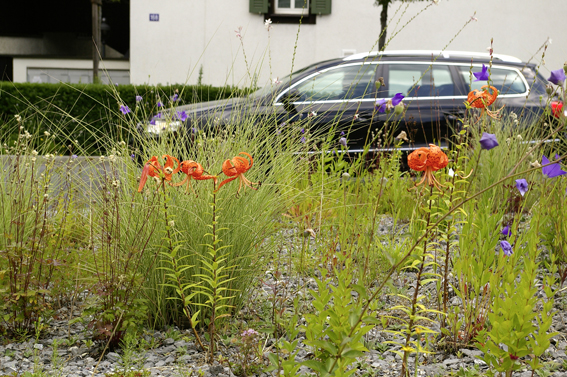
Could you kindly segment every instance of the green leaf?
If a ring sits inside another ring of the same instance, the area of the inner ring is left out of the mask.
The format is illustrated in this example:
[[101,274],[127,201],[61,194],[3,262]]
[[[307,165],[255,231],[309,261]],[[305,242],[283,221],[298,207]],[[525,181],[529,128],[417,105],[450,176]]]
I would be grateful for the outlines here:
[[315,360],[307,360],[300,363],[300,364],[309,368],[323,375],[325,375],[328,373],[325,367],[325,364],[319,361]]

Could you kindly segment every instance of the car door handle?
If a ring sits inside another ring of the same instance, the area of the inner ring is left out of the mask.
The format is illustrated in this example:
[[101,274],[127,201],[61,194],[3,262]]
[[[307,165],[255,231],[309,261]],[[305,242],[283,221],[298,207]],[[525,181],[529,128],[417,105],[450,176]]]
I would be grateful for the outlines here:
[[459,119],[464,117],[465,113],[463,110],[454,110],[456,111],[443,112],[444,115],[447,120],[451,121],[455,121]]
[[372,118],[373,114],[372,112],[362,111],[364,112],[359,112],[355,113],[354,118],[354,120],[365,121],[363,120],[368,120]]

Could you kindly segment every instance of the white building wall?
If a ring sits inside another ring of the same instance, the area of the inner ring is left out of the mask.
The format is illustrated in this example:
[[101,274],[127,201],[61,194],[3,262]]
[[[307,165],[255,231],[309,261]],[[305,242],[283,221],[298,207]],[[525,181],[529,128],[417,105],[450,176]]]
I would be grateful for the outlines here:
[[[130,11],[131,32],[130,55],[132,84],[197,83],[199,68],[203,66],[203,84],[244,86],[250,83],[249,73],[258,75],[258,84],[262,85],[270,78],[281,77],[299,68],[318,61],[342,56],[344,50],[363,52],[376,49],[380,30],[380,7],[373,6],[374,0],[333,0],[331,15],[317,16],[316,25],[274,24],[270,32],[265,29],[263,16],[249,13],[249,0],[131,0]],[[547,49],[542,73],[547,76],[550,70],[562,67],[567,58],[567,24],[564,20],[567,13],[567,0],[439,0],[438,6],[429,1],[409,3],[395,0],[389,9],[388,38],[394,36],[388,46],[388,50],[426,49],[437,50],[441,49],[484,52],[494,37],[494,53],[512,55],[524,60],[541,61],[542,50],[538,51],[549,37],[553,42]],[[234,31],[242,25],[242,44]],[[150,13],[159,14],[159,22],[149,20]],[[471,22],[460,32],[476,11],[477,21]],[[293,53],[298,29],[299,35],[295,57]]]

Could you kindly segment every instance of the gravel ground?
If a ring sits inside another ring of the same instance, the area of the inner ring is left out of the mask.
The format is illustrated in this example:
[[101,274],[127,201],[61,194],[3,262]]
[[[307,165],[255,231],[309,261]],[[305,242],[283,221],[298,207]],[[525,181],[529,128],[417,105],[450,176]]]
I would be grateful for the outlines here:
[[[100,349],[95,345],[87,346],[88,332],[82,323],[69,324],[68,320],[51,320],[45,336],[38,341],[30,340],[25,342],[0,345],[0,375],[18,375],[40,369],[53,375],[74,377],[85,376],[100,376],[121,370],[126,358],[123,351],[110,352],[101,357]],[[220,377],[235,376],[228,365],[206,364],[206,354],[194,343],[194,337],[190,331],[170,329],[166,331],[143,331],[139,338],[154,347],[133,353],[129,359],[134,362],[136,370],[146,369],[153,376],[189,376]],[[279,286],[278,295],[289,309],[293,309],[291,299],[284,299],[297,294],[307,297],[306,290],[318,288],[313,278],[283,275],[276,280],[273,276],[273,270],[269,270],[250,296],[250,303],[240,312],[241,326],[246,326],[244,319],[254,318],[264,305],[273,298],[274,287]],[[401,341],[400,336],[375,329],[369,332],[366,337],[370,350],[354,364],[355,376],[394,376],[400,373],[401,357],[393,352],[401,347],[389,345],[389,349],[373,345],[381,345],[388,341]],[[475,349],[461,349],[455,354],[439,351],[420,359],[417,376],[446,376],[457,372],[460,368],[487,370],[486,365],[477,357],[483,354]],[[552,331],[558,332],[542,359],[549,366],[549,370],[540,376],[567,376],[567,297],[565,290],[562,297],[556,298],[556,314],[554,318]],[[220,354],[228,360],[237,361],[241,351],[235,345],[228,341],[220,346]],[[297,362],[308,360],[311,350],[300,341],[298,345],[300,350],[296,358]],[[71,314],[69,308],[63,307],[57,311],[57,318],[71,318],[81,315],[76,308]],[[415,278],[415,274],[405,273],[395,278],[400,286]],[[383,220],[377,232],[385,234],[392,231],[392,224]],[[531,377],[531,372],[527,370],[515,372],[514,376]],[[54,343],[70,339],[74,343],[53,347]],[[265,339],[266,349],[270,349],[274,339]],[[450,304],[460,305],[458,297],[452,297]],[[309,370],[302,366],[300,373],[308,374]],[[286,231],[286,237],[294,236],[294,231]],[[271,376],[260,372],[258,376]],[[391,300],[385,296],[381,300]],[[415,360],[410,358],[410,366]],[[280,270],[285,270],[285,264]]]

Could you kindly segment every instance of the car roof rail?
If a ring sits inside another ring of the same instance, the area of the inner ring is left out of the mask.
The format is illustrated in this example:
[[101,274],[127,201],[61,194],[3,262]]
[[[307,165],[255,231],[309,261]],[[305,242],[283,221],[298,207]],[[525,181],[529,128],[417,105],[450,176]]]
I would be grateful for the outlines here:
[[[396,57],[410,57],[433,56],[440,56],[444,58],[469,58],[490,59],[490,54],[488,53],[477,52],[455,51],[429,50],[390,50],[392,51],[369,52],[354,54],[348,56],[342,59],[347,61],[379,56]],[[500,54],[493,54],[492,59],[504,62],[519,63],[523,61],[513,56]]]

